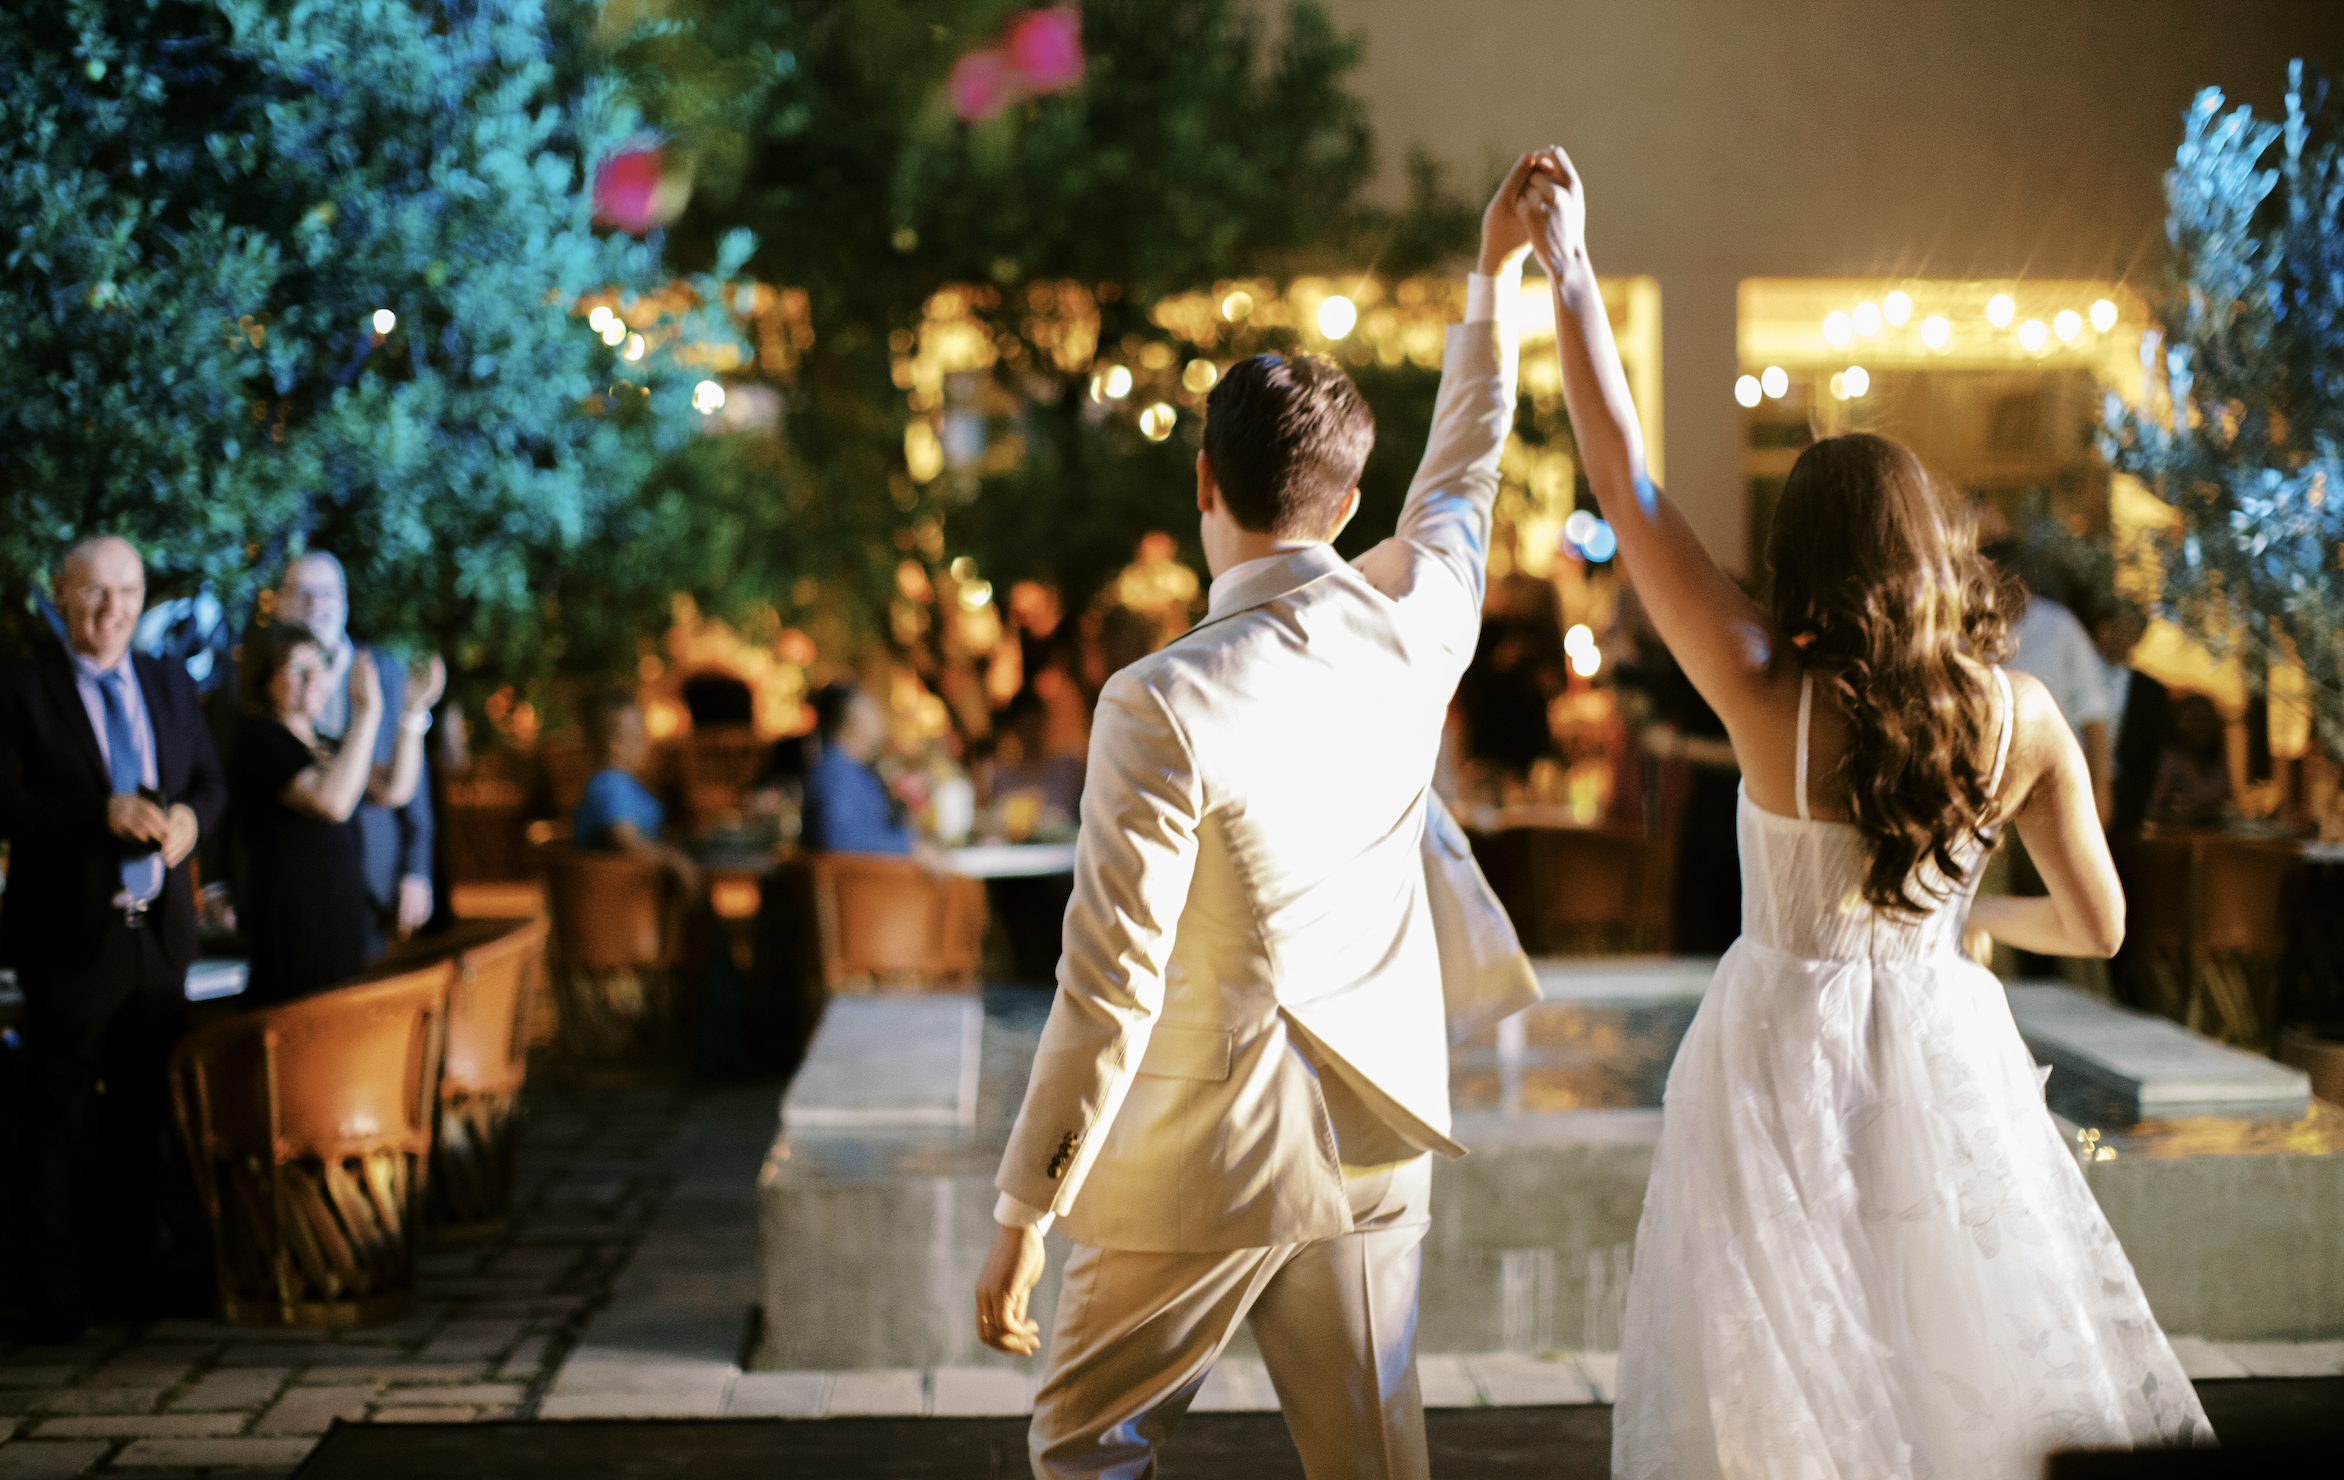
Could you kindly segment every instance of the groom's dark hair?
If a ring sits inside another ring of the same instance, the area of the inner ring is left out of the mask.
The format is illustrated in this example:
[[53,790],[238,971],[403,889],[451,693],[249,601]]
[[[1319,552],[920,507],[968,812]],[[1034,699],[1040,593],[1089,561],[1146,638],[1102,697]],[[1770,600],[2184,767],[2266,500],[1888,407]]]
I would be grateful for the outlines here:
[[1355,385],[1333,362],[1320,356],[1260,354],[1236,363],[1221,377],[1208,398],[1203,443],[1216,482],[1232,517],[1243,529],[1285,538],[1318,538],[1326,535],[1347,493],[1356,486],[1374,440],[1374,416]]

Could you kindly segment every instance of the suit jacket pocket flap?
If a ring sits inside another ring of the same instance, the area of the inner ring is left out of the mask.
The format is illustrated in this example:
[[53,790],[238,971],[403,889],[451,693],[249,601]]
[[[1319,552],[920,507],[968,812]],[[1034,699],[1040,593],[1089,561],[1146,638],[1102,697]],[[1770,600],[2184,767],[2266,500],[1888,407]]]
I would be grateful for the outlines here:
[[1234,1035],[1226,1030],[1186,1028],[1159,1024],[1155,1029],[1137,1072],[1143,1075],[1219,1081],[1229,1078]]

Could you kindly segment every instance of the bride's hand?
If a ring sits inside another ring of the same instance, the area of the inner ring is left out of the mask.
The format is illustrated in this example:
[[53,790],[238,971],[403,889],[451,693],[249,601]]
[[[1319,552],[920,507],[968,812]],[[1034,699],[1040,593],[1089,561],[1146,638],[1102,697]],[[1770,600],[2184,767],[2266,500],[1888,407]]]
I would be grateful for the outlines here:
[[1586,206],[1583,180],[1560,146],[1533,153],[1534,171],[1517,200],[1517,210],[1529,234],[1530,244],[1549,276],[1559,282],[1575,270],[1585,270],[1588,261],[1585,238]]

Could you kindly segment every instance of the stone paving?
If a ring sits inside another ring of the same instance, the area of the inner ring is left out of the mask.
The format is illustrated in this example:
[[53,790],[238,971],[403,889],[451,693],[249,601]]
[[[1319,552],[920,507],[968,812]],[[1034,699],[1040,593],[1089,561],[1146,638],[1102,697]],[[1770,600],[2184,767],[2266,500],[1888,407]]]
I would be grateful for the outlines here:
[[[428,1253],[415,1313],[395,1325],[334,1334],[238,1328],[187,1319],[100,1328],[70,1347],[0,1346],[0,1480],[103,1474],[148,1477],[289,1474],[332,1421],[462,1422],[505,1417],[959,1415],[1018,1414],[1031,1407],[1031,1374],[1002,1368],[949,1367],[842,1371],[743,1371],[756,1300],[754,1182],[776,1108],[772,1089],[537,1085],[529,1093],[517,1217],[509,1233],[473,1246]],[[1419,1367],[1427,1403],[1434,1407],[1610,1402],[1616,1358],[1600,1351],[1425,1356]],[[2344,1343],[2221,1343],[2176,1337],[2183,1363],[2195,1378],[2344,1376]],[[1216,1368],[1196,1406],[1199,1411],[1271,1410],[1276,1396],[1259,1361],[1233,1353]]]

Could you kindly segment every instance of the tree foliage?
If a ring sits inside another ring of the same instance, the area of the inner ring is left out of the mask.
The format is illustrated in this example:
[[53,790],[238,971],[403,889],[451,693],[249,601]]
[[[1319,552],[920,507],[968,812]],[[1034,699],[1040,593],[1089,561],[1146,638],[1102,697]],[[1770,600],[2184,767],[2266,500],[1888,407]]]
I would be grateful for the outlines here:
[[[0,215],[10,226],[0,270],[0,578],[14,619],[64,542],[110,529],[139,543],[160,594],[210,583],[233,613],[300,547],[330,548],[350,567],[355,627],[369,635],[444,645],[475,683],[523,682],[567,663],[609,666],[678,578],[675,495],[646,483],[701,422],[689,402],[696,373],[658,343],[630,362],[578,316],[581,295],[647,293],[668,286],[659,246],[593,229],[589,169],[642,122],[619,88],[558,49],[541,0],[146,0],[70,0],[0,13]],[[672,347],[730,337],[711,306],[672,326]],[[718,278],[733,272],[752,244],[737,236],[706,255]]]
[[2176,520],[2161,544],[2166,612],[2220,651],[2242,644],[2252,681],[2291,657],[2302,663],[2328,746],[2344,755],[2344,134],[2324,81],[2299,62],[2291,65],[2283,120],[2262,120],[2245,105],[2226,112],[2220,91],[2204,89],[2186,113],[2184,138],[2166,182],[2170,265],[2155,311],[2163,389],[2145,409],[2109,398],[2104,449],[2116,469],[2139,476],[2175,510]]

